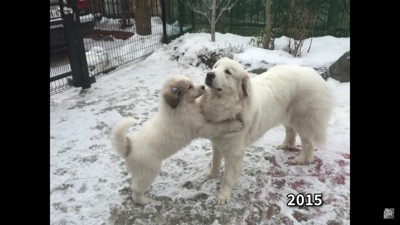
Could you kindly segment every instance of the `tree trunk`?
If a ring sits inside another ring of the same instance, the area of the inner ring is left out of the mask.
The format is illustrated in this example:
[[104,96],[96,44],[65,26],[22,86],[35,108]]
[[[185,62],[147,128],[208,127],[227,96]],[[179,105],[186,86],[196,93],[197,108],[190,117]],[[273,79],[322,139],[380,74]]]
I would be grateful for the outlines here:
[[129,4],[129,0],[122,0],[121,3],[121,7],[122,13],[121,18],[121,28],[125,28],[130,26],[132,25],[131,22],[132,15],[131,4]]
[[264,49],[270,49],[271,35],[271,19],[270,6],[271,0],[266,0],[266,4],[265,8],[266,12],[265,15],[266,21],[266,25],[264,33],[264,41],[263,45]]
[[215,22],[216,18],[216,0],[212,0],[212,9],[211,22],[210,27],[211,25],[211,41],[214,42],[215,42],[215,32],[216,20]]
[[211,27],[211,41],[214,42],[215,42],[215,24],[212,24]]
[[136,30],[137,34],[142,35],[149,35],[152,33],[151,28],[151,16],[150,11],[151,13],[150,6],[150,1],[146,0],[135,0],[135,22]]

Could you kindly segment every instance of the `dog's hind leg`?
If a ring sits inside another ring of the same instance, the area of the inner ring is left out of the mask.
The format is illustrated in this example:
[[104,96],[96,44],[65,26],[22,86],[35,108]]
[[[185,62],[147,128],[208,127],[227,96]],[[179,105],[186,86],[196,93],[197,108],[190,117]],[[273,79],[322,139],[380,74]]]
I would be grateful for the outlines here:
[[314,148],[311,138],[302,136],[303,135],[299,134],[301,139],[302,149],[298,156],[295,157],[292,161],[292,163],[297,164],[310,164],[313,160],[314,159],[313,154]]
[[232,148],[238,148],[236,149],[225,149],[224,154],[225,161],[224,170],[224,174],[222,183],[220,191],[217,202],[219,205],[223,205],[229,203],[232,190],[234,185],[240,176],[242,169],[243,159],[245,150],[245,146],[238,146],[232,145]]
[[151,168],[142,168],[140,172],[136,171],[138,172],[136,174],[132,174],[132,198],[134,202],[140,204],[144,205],[149,203],[150,201],[151,203],[151,198],[145,197],[144,194],[149,188],[157,175],[159,174],[161,167],[161,161],[160,164],[156,165],[152,164],[154,166]]
[[295,148],[295,144],[296,132],[293,128],[285,125],[285,131],[286,135],[284,140],[282,144],[276,147],[278,149],[286,150],[290,150],[294,148]]
[[221,163],[222,157],[221,153],[218,149],[216,145],[213,144],[212,147],[212,151],[213,151],[212,155],[212,159],[211,166],[206,173],[205,177],[206,179],[206,180],[215,178],[219,174],[220,170]]

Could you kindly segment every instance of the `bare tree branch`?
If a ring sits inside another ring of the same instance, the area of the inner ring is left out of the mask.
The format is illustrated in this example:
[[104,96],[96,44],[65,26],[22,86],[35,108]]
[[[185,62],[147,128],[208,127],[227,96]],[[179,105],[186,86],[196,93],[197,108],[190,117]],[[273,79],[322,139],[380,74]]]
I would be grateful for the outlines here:
[[[211,17],[207,14],[209,14],[208,12],[204,12],[202,11],[193,4],[192,0],[187,0],[187,3],[190,9],[194,12],[202,15],[206,17],[210,24],[211,24]],[[207,6],[208,8],[208,5]]]
[[[229,10],[235,5],[238,0],[203,0],[199,3],[205,5],[207,9],[203,10],[199,9],[193,1],[194,0],[186,0],[186,2],[190,9],[194,12],[198,14],[202,15],[206,17],[210,25],[211,31],[212,41],[215,42],[215,30],[216,24],[219,19],[222,15],[224,11]],[[216,15],[218,11],[218,15],[216,17]]]
[[[224,1],[217,1],[216,4],[216,8],[219,8],[220,6]],[[229,2],[228,3],[229,5]]]
[[[236,4],[237,0],[234,0],[233,4],[232,2],[231,4],[232,0],[229,0],[225,6],[221,9],[215,21],[216,24],[217,22],[223,13],[224,11],[229,10]],[[221,2],[223,2],[222,0]]]
[[349,14],[350,14],[350,0],[344,0],[345,3],[343,3],[343,0],[338,0],[339,4],[343,10],[345,12]]
[[206,0],[203,0],[203,2],[210,11],[212,8],[212,3]]

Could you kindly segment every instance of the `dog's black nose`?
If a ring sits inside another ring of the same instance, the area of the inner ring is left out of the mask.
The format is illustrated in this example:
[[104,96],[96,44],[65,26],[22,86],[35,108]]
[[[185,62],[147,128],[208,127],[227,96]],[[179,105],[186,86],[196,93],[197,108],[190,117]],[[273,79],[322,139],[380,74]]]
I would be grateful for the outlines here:
[[206,80],[213,80],[215,77],[215,73],[213,72],[208,72],[206,78]]
[[202,90],[205,90],[205,86],[203,84],[201,87]]

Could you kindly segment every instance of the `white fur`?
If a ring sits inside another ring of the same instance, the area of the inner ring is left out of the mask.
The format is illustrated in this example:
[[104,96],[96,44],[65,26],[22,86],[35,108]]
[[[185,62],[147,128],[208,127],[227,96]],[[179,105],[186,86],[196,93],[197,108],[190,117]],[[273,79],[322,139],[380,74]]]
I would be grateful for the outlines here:
[[155,116],[145,123],[139,132],[126,134],[127,129],[135,123],[134,118],[124,118],[115,124],[112,130],[111,137],[112,143],[119,155],[125,159],[127,168],[132,176],[132,197],[134,202],[141,204],[146,204],[151,200],[143,195],[160,171],[162,160],[167,158],[190,143],[193,139],[201,137],[212,138],[225,134],[227,132],[236,132],[243,128],[243,124],[238,120],[224,122],[213,124],[206,122],[200,111],[198,104],[195,100],[204,92],[204,87],[197,86],[193,86],[191,80],[185,76],[176,76],[166,82],[161,92],[161,102],[158,111]]
[[333,107],[333,98],[324,80],[314,69],[297,65],[282,65],[273,67],[266,72],[250,79],[242,65],[235,61],[227,58],[223,58],[216,62],[212,71],[215,77],[200,100],[200,105],[207,120],[215,122],[222,121],[226,119],[238,118],[242,120],[244,128],[239,132],[212,139],[213,152],[212,165],[206,175],[208,179],[218,175],[222,157],[225,161],[224,176],[218,200],[219,205],[229,202],[232,189],[241,172],[244,153],[246,148],[261,137],[270,129],[280,124],[284,124],[286,131],[286,136],[282,144],[277,149],[289,149],[294,147],[296,134],[300,136],[302,144],[302,152],[291,162],[299,164],[307,164],[312,162],[314,147],[323,147],[326,142],[326,132],[328,120]]

